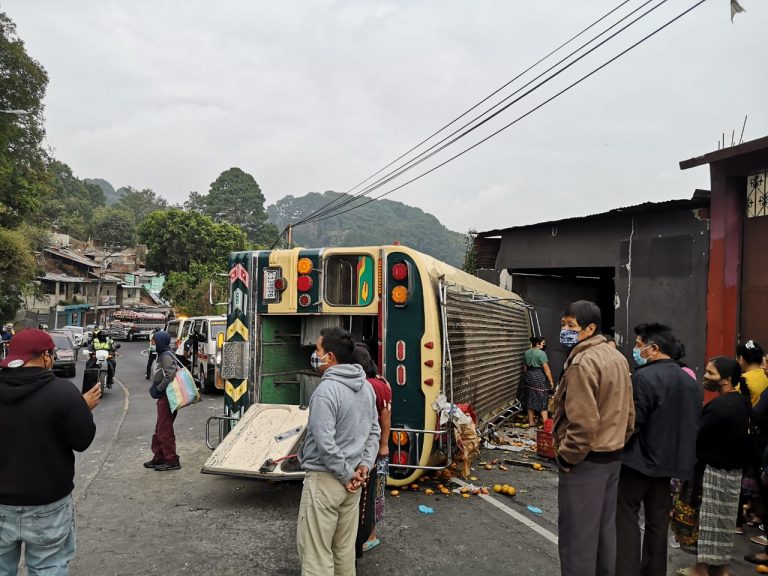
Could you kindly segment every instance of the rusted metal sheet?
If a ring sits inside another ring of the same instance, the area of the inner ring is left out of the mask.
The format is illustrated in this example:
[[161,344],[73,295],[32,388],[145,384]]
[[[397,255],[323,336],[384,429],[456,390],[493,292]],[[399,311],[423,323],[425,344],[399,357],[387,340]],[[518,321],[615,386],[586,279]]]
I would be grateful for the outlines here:
[[522,357],[529,344],[530,331],[528,313],[522,308],[500,301],[474,301],[472,295],[447,291],[447,324],[453,371],[454,401],[471,403],[480,419],[485,419],[516,399],[522,375]]

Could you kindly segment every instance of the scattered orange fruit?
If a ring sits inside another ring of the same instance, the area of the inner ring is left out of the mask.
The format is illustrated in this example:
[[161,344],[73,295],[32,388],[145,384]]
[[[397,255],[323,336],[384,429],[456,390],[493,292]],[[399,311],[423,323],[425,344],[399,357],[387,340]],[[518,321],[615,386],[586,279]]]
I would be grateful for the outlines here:
[[502,491],[502,486],[497,484],[493,486],[493,488],[494,492],[499,493]]
[[435,494],[434,490],[427,488],[425,491],[425,495],[430,496],[428,495],[433,495]]
[[543,466],[541,464],[537,463],[533,463],[532,468],[535,470],[542,470],[543,468]]
[[400,492],[397,490],[393,490],[390,492],[391,496],[395,497],[399,496]]
[[463,498],[468,499],[470,498],[470,494],[468,493],[463,493],[462,496]]
[[768,566],[764,565],[758,565],[756,568],[757,573],[764,574],[768,574]]

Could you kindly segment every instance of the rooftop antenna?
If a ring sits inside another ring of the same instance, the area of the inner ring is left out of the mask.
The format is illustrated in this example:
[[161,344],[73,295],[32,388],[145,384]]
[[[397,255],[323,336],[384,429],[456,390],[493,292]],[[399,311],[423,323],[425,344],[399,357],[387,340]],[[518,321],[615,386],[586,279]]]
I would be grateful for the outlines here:
[[741,133],[739,143],[740,145],[743,141],[744,132],[747,120],[747,115],[745,115],[745,117]]

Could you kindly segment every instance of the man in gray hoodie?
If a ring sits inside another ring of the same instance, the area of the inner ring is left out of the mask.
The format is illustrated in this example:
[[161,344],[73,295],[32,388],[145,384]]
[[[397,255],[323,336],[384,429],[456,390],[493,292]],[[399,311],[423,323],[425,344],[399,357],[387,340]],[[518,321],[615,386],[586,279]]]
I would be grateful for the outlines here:
[[357,529],[360,493],[359,489],[367,477],[378,451],[380,432],[373,388],[367,384],[364,370],[357,364],[353,364],[354,344],[351,334],[339,328],[322,329],[311,359],[312,366],[323,374],[321,382],[311,397],[306,437],[299,451],[299,460],[306,473],[301,499],[297,531],[297,548],[302,567],[302,576],[355,576],[355,541]]

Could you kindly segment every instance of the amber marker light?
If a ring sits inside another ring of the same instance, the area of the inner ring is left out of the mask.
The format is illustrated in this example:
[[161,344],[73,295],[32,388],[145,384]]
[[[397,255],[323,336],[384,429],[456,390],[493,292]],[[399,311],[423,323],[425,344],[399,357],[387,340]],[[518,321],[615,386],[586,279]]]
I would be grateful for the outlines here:
[[312,272],[313,268],[313,264],[310,258],[302,258],[298,260],[297,267],[297,272],[302,275],[306,275]]
[[406,287],[402,286],[397,286],[392,289],[391,293],[391,297],[392,301],[396,304],[401,305],[406,303],[408,298],[408,291]]

